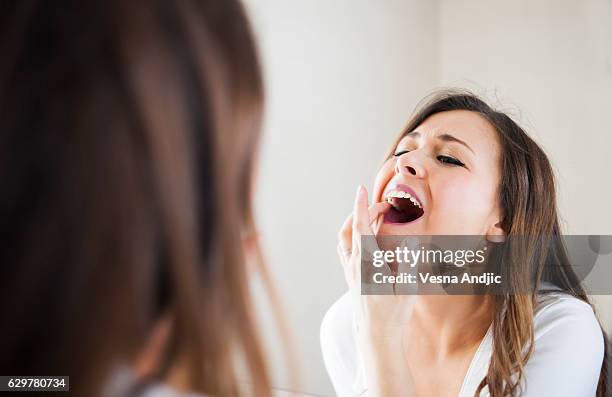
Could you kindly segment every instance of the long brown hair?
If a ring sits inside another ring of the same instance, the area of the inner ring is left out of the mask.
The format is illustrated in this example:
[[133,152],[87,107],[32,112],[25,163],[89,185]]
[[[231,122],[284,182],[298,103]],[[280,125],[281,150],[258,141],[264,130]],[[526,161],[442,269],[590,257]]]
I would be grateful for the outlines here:
[[0,374],[71,375],[71,389],[83,396],[97,396],[118,365],[134,362],[153,326],[163,315],[171,319],[171,332],[158,375],[161,379],[170,368],[181,364],[190,390],[211,395],[235,396],[242,393],[238,372],[246,368],[248,395],[269,395],[270,382],[256,327],[246,275],[242,239],[254,231],[251,208],[252,170],[259,139],[263,94],[260,71],[249,25],[239,1],[75,1],[55,2],[31,1],[3,3],[0,19],[0,175],[3,187],[0,203],[2,244],[0,248],[0,312],[5,319],[0,338]]
[[[488,121],[497,132],[500,145],[500,172],[501,178],[498,188],[498,198],[503,214],[502,227],[508,236],[539,236],[533,239],[519,238],[519,245],[504,251],[500,268],[509,281],[509,290],[504,294],[493,294],[493,350],[488,372],[476,392],[477,397],[486,385],[492,397],[513,396],[519,392],[523,369],[534,348],[533,319],[541,282],[547,281],[569,294],[585,302],[590,303],[570,263],[565,247],[561,242],[559,220],[557,211],[555,182],[552,167],[545,153],[527,134],[524,130],[505,113],[494,110],[475,94],[460,89],[448,89],[435,92],[422,102],[388,153],[389,159],[400,140],[434,114],[454,110],[466,110],[478,113]],[[604,357],[597,395],[605,397],[608,359]],[[535,281],[530,278],[535,275]]]

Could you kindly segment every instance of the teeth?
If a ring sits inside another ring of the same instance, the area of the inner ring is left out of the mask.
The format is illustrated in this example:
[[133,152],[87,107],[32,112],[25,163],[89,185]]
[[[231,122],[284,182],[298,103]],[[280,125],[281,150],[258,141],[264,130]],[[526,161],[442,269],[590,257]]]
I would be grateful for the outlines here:
[[412,203],[420,208],[421,208],[421,206],[417,199],[413,197],[408,193],[403,191],[397,191],[393,190],[395,191],[390,191],[387,195],[387,200],[390,204],[392,200],[392,198],[406,198],[410,199]]

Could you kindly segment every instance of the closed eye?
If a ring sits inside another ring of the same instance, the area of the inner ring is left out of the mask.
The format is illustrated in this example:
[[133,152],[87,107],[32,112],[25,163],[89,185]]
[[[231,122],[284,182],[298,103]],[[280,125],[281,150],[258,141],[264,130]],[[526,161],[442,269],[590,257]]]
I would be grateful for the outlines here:
[[465,164],[463,163],[459,160],[455,158],[448,156],[441,155],[437,156],[438,161],[442,163],[450,165],[457,166],[465,167]]
[[[456,166],[465,167],[465,166],[466,165],[456,158],[444,155],[440,155],[436,157],[441,163],[452,166]],[[402,150],[393,154],[394,157],[399,157],[411,151],[409,150]]]
[[398,157],[399,157],[404,154],[410,152],[409,150],[403,150],[398,152],[397,152],[393,154],[393,156]]

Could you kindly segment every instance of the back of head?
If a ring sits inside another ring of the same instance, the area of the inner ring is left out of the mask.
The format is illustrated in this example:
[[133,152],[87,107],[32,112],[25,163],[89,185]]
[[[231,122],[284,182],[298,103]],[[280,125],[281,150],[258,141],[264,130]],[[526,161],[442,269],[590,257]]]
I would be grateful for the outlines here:
[[251,170],[258,139],[262,91],[260,73],[250,31],[241,6],[237,1],[118,1],[76,2],[31,1],[3,5],[0,21],[0,176],[3,186],[0,208],[2,243],[0,247],[0,309],[8,323],[2,327],[0,342],[0,374],[71,375],[71,388],[80,395],[97,396],[115,368],[133,363],[154,325],[163,317],[171,323],[170,337],[157,372],[159,376],[178,365],[185,370],[186,385],[193,390],[216,395],[238,395],[235,357],[244,357],[254,394],[265,394],[269,384],[250,309],[240,236],[253,225],[250,209]]

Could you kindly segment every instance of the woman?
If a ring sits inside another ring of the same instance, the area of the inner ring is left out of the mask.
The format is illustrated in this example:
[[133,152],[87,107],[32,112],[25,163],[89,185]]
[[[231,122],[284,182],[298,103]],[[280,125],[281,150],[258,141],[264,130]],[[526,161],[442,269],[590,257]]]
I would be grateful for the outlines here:
[[[361,188],[353,214],[360,212],[359,221],[347,221],[340,232],[339,252],[350,286],[355,287],[360,259],[360,236],[374,233],[379,241],[386,235],[464,235],[483,236],[491,243],[518,236],[553,236],[545,250],[546,256],[537,255],[541,247],[527,245],[518,250],[507,251],[496,259],[509,279],[509,290],[502,294],[467,295],[363,296],[355,300],[347,293],[331,307],[323,320],[321,338],[324,359],[334,387],[340,396],[353,396],[361,393],[426,396],[559,396],[605,396],[604,334],[589,302],[570,265],[564,247],[554,237],[560,235],[553,174],[549,161],[537,144],[509,117],[493,109],[473,94],[459,90],[436,93],[417,111],[393,146],[376,178],[372,199],[376,203],[367,210],[367,195]],[[406,211],[386,202],[396,191],[412,195],[412,211]],[[388,381],[383,383],[377,374],[388,374]],[[533,286],[525,275],[536,275]],[[543,266],[552,257],[554,266]],[[372,319],[381,323],[372,329]]]
[[0,132],[0,174],[3,186],[0,208],[3,242],[0,246],[0,308],[5,320],[0,337],[0,373],[4,375],[68,375],[74,396],[118,396],[154,392],[173,396],[172,390],[223,396],[270,394],[270,382],[255,323],[247,280],[246,261],[259,258],[251,210],[252,176],[260,128],[262,85],[253,40],[239,1],[78,1],[61,2],[35,1],[5,3],[0,18]]

